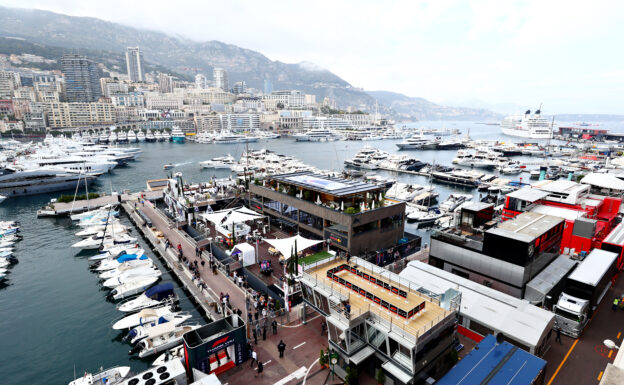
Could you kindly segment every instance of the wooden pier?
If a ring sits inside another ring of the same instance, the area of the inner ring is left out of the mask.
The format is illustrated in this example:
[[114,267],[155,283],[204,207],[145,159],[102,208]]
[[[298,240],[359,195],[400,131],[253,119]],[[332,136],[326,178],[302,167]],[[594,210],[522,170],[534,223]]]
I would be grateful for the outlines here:
[[[199,258],[191,256],[195,254],[196,241],[189,236],[183,231],[177,228],[174,223],[167,218],[147,199],[143,204],[130,200],[122,203],[121,207],[135,225],[138,231],[151,246],[154,252],[176,279],[180,282],[182,287],[195,305],[210,319],[219,319],[223,317],[219,293],[230,293],[230,304],[232,308],[241,309],[246,320],[246,294],[243,288],[236,285],[223,273],[222,269],[217,269],[217,276],[211,273],[208,262],[208,254],[205,250]],[[207,285],[207,290],[201,290],[193,280],[193,276],[187,267],[178,261],[176,245],[182,245],[183,253],[190,261],[203,259],[206,263],[199,269],[201,278]],[[171,246],[165,251],[165,239],[170,239]]]
[[130,201],[136,201],[141,199],[141,194],[143,194],[144,199],[153,200],[157,200],[163,197],[163,191],[146,191],[148,192],[136,193],[126,193],[102,196],[93,199],[75,200],[77,201],[63,203],[59,202],[50,202],[49,204],[37,211],[37,217],[55,217],[66,216],[91,210],[97,209],[110,204],[118,204]]

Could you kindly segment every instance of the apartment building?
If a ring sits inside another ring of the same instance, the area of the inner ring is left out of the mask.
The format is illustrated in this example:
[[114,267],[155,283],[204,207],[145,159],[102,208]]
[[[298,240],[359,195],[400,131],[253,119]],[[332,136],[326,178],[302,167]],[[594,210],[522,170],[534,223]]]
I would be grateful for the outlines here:
[[53,128],[76,127],[89,125],[108,124],[113,124],[116,120],[116,113],[115,108],[112,104],[106,103],[97,103],[45,103],[45,111],[49,127]]

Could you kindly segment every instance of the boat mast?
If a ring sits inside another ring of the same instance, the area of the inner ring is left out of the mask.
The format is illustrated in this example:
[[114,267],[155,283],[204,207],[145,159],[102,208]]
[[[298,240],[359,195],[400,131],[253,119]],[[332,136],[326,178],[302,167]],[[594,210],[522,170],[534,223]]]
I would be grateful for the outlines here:
[[82,170],[80,170],[79,173],[79,177],[77,183],[75,192],[73,201],[72,202],[72,206],[70,210],[70,216],[73,212],[74,206],[77,195],[77,192],[79,188],[80,179],[82,174]]

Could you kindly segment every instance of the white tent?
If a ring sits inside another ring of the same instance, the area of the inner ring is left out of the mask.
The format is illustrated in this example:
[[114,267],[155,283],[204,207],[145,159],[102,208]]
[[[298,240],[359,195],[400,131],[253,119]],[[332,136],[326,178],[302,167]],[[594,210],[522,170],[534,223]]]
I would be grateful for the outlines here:
[[297,250],[300,251],[304,250],[319,243],[323,242],[323,240],[314,240],[305,238],[297,234],[296,236],[288,238],[282,239],[263,239],[268,243],[276,249],[283,255],[285,259],[289,259],[295,247],[295,241],[297,246]]
[[233,248],[233,252],[238,249],[240,252],[239,260],[242,261],[244,267],[255,264],[255,251],[254,247],[247,243],[240,243]]
[[247,221],[254,220],[262,218],[262,216],[255,214],[251,214],[237,210],[224,210],[218,212],[203,214],[200,216],[204,219],[211,222],[216,225],[224,227],[229,226],[234,223],[242,223]]
[[588,184],[602,189],[609,189],[619,191],[624,191],[624,181],[620,179],[614,175],[610,174],[596,173],[589,173],[582,179],[580,183],[584,184]]

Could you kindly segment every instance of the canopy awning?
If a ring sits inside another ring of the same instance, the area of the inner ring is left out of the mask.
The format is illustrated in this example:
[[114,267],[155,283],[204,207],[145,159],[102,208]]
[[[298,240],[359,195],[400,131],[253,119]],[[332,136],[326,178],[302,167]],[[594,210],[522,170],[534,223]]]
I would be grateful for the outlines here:
[[240,209],[233,209],[231,210],[225,210],[217,212],[211,213],[201,214],[201,217],[207,221],[211,222],[217,226],[221,226],[225,227],[235,223],[241,223],[262,218],[263,217],[255,213],[253,214],[249,213]]
[[580,183],[587,184],[601,188],[621,191],[624,190],[624,181],[611,174],[603,173],[589,173],[582,179]]
[[319,243],[323,243],[323,240],[316,240],[308,239],[303,237],[298,234],[298,235],[289,238],[279,239],[263,239],[268,243],[276,249],[287,259],[291,257],[291,254],[295,248],[295,243],[296,241],[297,251],[301,251],[306,249]]

